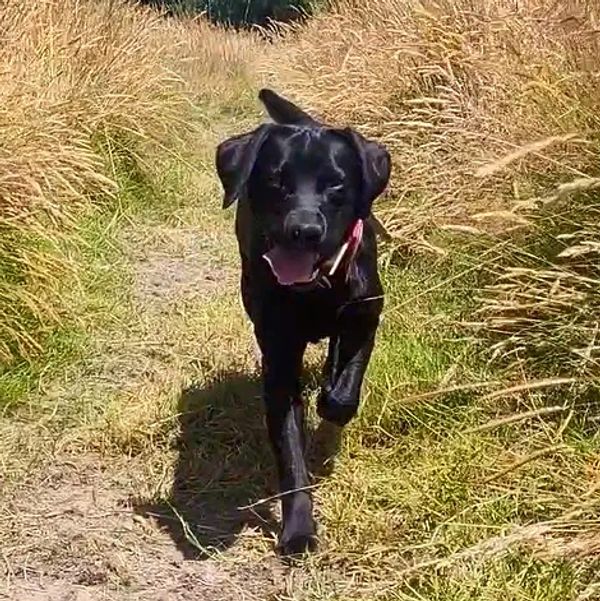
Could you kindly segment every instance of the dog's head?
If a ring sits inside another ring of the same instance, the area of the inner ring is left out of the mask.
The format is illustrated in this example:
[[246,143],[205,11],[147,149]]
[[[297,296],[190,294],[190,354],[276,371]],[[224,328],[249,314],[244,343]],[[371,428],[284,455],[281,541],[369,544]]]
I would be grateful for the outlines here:
[[388,152],[379,144],[368,140],[352,129],[336,129],[319,123],[298,107],[269,90],[264,89],[258,94],[275,123],[262,125],[253,131],[227,140],[218,146],[216,160],[217,170],[224,189],[224,209],[236,201],[249,203],[253,214],[272,246],[267,258],[278,280],[284,284],[304,283],[310,281],[319,263],[331,257],[344,242],[356,221],[368,217],[374,199],[384,191],[390,177],[390,160]]

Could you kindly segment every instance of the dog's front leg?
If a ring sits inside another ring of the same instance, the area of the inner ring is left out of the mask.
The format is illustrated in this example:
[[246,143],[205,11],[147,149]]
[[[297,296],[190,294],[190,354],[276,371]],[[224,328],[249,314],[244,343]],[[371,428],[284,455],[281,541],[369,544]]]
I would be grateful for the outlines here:
[[306,487],[310,484],[304,454],[304,410],[301,399],[300,378],[305,344],[293,344],[287,339],[284,344],[263,344],[263,373],[268,432],[277,463],[282,506],[282,531],[279,543],[280,551],[285,555],[294,555],[315,548],[315,526],[312,514],[312,498]]
[[367,313],[353,312],[340,321],[337,333],[331,337],[325,371],[325,379],[322,391],[318,401],[317,410],[320,417],[339,426],[343,426],[355,416],[359,406],[362,383],[372,352],[379,319],[379,310]]

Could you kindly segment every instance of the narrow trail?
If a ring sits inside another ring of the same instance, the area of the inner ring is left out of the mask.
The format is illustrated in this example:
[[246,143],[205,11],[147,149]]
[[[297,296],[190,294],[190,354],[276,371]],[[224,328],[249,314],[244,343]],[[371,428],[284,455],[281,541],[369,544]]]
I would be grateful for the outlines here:
[[201,200],[180,206],[171,216],[128,218],[113,232],[121,250],[118,266],[105,264],[106,269],[118,268],[123,275],[122,292],[114,321],[93,333],[87,355],[53,381],[43,383],[28,403],[43,408],[41,419],[1,419],[0,427],[4,448],[28,458],[26,465],[16,457],[3,472],[12,474],[0,491],[0,559],[0,599],[15,601],[88,601],[263,600],[284,594],[294,577],[273,554],[274,521],[267,506],[264,513],[237,511],[236,507],[272,491],[261,467],[268,459],[264,448],[250,333],[237,298],[237,261],[230,215],[222,215],[211,174],[200,174]]

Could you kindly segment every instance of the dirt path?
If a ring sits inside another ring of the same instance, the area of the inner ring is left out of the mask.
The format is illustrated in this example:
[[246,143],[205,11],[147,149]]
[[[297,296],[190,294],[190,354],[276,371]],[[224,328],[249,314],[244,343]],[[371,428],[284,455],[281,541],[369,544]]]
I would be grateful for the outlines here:
[[21,473],[6,483],[1,498],[0,598],[12,601],[259,600],[282,598],[295,574],[274,557],[272,542],[276,525],[267,505],[252,513],[236,507],[273,491],[264,477],[268,460],[263,438],[250,336],[237,300],[237,271],[230,223],[212,215],[186,214],[187,225],[173,227],[160,223],[134,223],[122,231],[124,272],[129,274],[128,304],[110,331],[97,331],[88,357],[55,381],[45,384],[43,392],[31,401],[47,408],[48,418],[32,422],[4,419],[0,433],[11,452],[31,457],[25,466],[17,461]]
[[233,549],[227,557],[191,558],[152,514],[138,512],[131,496],[135,483],[126,481],[131,477],[131,466],[124,462],[119,473],[115,473],[116,463],[107,464],[99,456],[87,455],[73,461],[63,460],[44,470],[43,478],[35,476],[22,486],[8,508],[18,526],[12,544],[2,550],[4,565],[2,597],[12,601],[193,600],[267,599],[281,591],[277,583],[282,581],[283,567],[274,559],[264,559],[257,564],[246,560]]

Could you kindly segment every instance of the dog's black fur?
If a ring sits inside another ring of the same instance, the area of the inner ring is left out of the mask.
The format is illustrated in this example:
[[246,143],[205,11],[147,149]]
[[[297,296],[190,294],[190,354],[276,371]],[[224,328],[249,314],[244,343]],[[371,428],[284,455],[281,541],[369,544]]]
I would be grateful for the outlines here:
[[[265,88],[259,95],[274,123],[262,125],[253,131],[224,141],[218,146],[216,158],[217,170],[224,189],[224,209],[237,200],[236,229],[242,265],[241,286],[244,307],[254,325],[256,338],[262,353],[263,384],[269,437],[277,460],[281,492],[294,491],[282,497],[282,531],[278,545],[283,554],[296,554],[315,547],[315,532],[311,495],[306,489],[309,479],[304,456],[303,409],[300,384],[303,355],[308,343],[329,337],[329,351],[324,370],[324,381],[317,408],[320,417],[340,426],[345,425],[357,412],[363,378],[372,350],[383,302],[383,293],[377,269],[377,244],[370,213],[373,200],[384,191],[390,176],[389,153],[379,144],[366,139],[351,129],[337,129],[321,124],[293,104]],[[356,219],[365,219],[363,239],[354,258],[331,278],[331,287],[325,289],[308,284],[280,285],[263,256],[275,245],[297,252],[317,253],[322,260],[330,259],[341,246]]]

